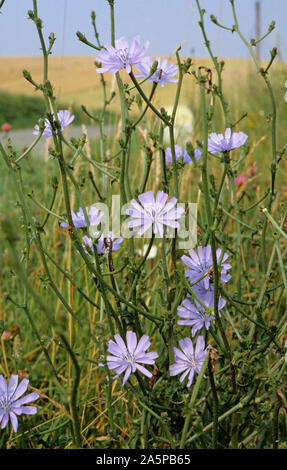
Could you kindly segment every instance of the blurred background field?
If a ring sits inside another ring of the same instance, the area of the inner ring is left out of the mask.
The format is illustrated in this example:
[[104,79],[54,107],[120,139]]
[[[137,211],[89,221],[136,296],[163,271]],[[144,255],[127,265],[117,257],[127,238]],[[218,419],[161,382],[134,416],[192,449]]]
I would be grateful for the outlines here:
[[[237,122],[245,112],[247,116],[241,121],[239,130],[246,132],[250,137],[249,141],[252,145],[252,156],[261,173],[263,167],[266,171],[270,154],[270,145],[266,140],[270,128],[269,115],[272,110],[264,81],[258,76],[253,61],[242,59],[224,59],[223,90],[228,103],[232,122]],[[74,56],[56,57],[51,56],[49,60],[49,78],[53,86],[59,109],[69,108],[76,115],[72,127],[83,125],[92,126],[91,139],[97,134],[98,125],[82,111],[81,105],[85,106],[89,112],[96,116],[101,112],[103,101],[103,90],[100,82],[101,76],[96,73],[95,56]],[[39,92],[35,92],[34,87],[24,79],[22,71],[27,68],[36,82],[40,82],[42,75],[42,57],[0,57],[1,79],[0,84],[0,124],[7,122],[12,125],[12,130],[27,129],[25,145],[34,126],[40,117],[44,115],[44,102]],[[277,129],[278,150],[282,150],[286,142],[285,131],[287,124],[287,103],[284,98],[287,91],[285,84],[287,77],[287,66],[285,62],[275,61],[270,74],[277,107]],[[189,109],[193,115],[192,133],[185,138],[194,142],[200,137],[201,119],[199,112],[199,96],[198,87],[192,74],[188,74],[184,79],[180,100],[180,104]],[[175,86],[158,87],[154,100],[155,105],[159,108],[163,106],[167,109],[173,102],[176,90]],[[115,135],[120,119],[120,99],[116,96],[107,108],[105,124],[113,126]],[[212,69],[212,80],[216,85],[216,75],[210,60],[206,58],[193,58],[192,70],[196,71],[201,65]],[[223,132],[223,117],[221,108],[216,106],[215,132]],[[107,94],[116,90],[115,78],[106,73]],[[133,103],[130,110],[131,116],[137,116],[137,105]],[[21,140],[15,138],[15,143],[21,150]],[[147,93],[151,86],[145,84],[144,88]],[[6,134],[0,131],[0,138],[4,139]],[[128,83],[127,77],[122,75],[123,80]],[[262,61],[262,67],[266,66],[266,62]],[[284,160],[281,165],[286,169]],[[178,120],[182,119],[178,112]],[[77,135],[82,134],[80,128]],[[284,179],[279,175],[279,181]],[[174,61],[172,57],[167,58]]]
[[[10,57],[0,56],[1,79],[0,84],[0,123],[9,122],[14,129],[33,127],[39,116],[43,114],[44,107],[40,94],[35,92],[33,86],[24,79],[22,72],[25,69],[29,71],[36,82],[40,82],[42,75],[42,57]],[[96,74],[95,57],[91,56],[51,56],[49,60],[49,78],[54,87],[54,91],[59,103],[73,108],[76,112],[78,124],[82,118],[87,121],[79,106],[84,105],[93,112],[101,109],[103,100],[102,88],[100,82],[100,74]],[[263,122],[269,111],[270,106],[263,81],[259,80],[253,62],[246,59],[230,59],[224,59],[225,65],[223,78],[225,94],[236,122],[244,111],[250,113],[246,123],[252,127]],[[286,92],[285,83],[287,79],[287,63],[278,61],[273,65],[271,73],[271,79],[275,90],[279,116],[279,143],[280,141],[280,127],[285,128],[287,105],[283,98]],[[192,76],[185,78],[180,102],[190,108],[195,115],[198,108],[198,94],[195,81]],[[157,91],[154,103],[159,107],[172,105],[177,87],[168,85]],[[210,60],[206,58],[193,58],[193,70],[197,70],[198,65],[213,68]],[[120,112],[120,104],[118,99],[112,101],[109,110],[119,116]],[[108,91],[116,89],[115,78],[107,74],[106,78]],[[266,62],[262,61],[262,66],[266,66]],[[166,58],[175,61],[171,56]],[[213,78],[216,83],[215,72]]]

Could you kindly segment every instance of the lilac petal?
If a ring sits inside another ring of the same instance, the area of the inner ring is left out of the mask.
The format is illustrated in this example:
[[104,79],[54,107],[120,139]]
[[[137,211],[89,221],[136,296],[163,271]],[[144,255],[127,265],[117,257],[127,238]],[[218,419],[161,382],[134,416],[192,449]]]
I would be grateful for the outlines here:
[[[126,38],[124,37],[123,37],[119,38],[119,39],[115,41],[115,45],[117,50],[120,49],[128,49],[129,45],[128,47],[128,42]],[[135,40],[137,38],[136,36]]]
[[[186,362],[187,358],[185,354],[181,351],[178,348],[174,347],[175,360],[178,361],[182,361]],[[181,347],[181,342],[184,340],[180,340],[180,345]]]
[[196,307],[191,303],[189,299],[187,299],[187,298],[183,300],[182,305],[191,312],[196,312]]
[[198,254],[199,260],[201,260],[205,258],[205,251],[207,250],[203,249],[206,247],[199,246],[197,252],[198,250]]
[[130,54],[132,57],[139,47],[140,39],[140,38],[138,35],[134,37],[131,44],[130,50]]
[[168,227],[174,228],[176,228],[174,229],[179,228],[179,222],[172,220],[167,221],[169,220],[165,221],[162,222]]
[[[166,205],[165,205],[163,213],[167,213],[168,212],[175,206],[177,202],[177,198],[173,197],[172,197]],[[182,207],[181,209],[183,209]]]
[[14,407],[12,404],[12,409],[13,413],[15,413],[17,415],[21,415],[22,413],[22,408],[20,407]]
[[194,263],[192,261],[188,256],[184,255],[181,258],[181,259],[185,265],[186,264],[188,267],[192,268],[194,267]]
[[7,383],[3,376],[1,374],[0,379],[0,395],[2,394],[7,395]]
[[1,425],[1,429],[4,429],[6,426],[9,420],[9,413],[7,412],[6,411],[2,419]]
[[232,135],[230,143],[231,149],[236,148],[242,146],[245,142],[247,140],[248,136],[242,132],[238,132],[240,133],[235,133]]
[[191,319],[196,317],[196,313],[191,311],[192,310],[187,309],[183,307],[179,306],[177,309],[178,315],[182,318]]
[[195,351],[195,355],[196,357],[204,350],[205,346],[205,344],[203,336],[199,336],[197,340]]
[[5,410],[4,409],[0,409],[0,424],[2,420],[5,413]]
[[31,133],[34,135],[38,135],[39,133],[39,125],[35,125],[34,128],[33,132]]
[[[153,358],[146,356],[148,355],[144,355],[142,356],[136,357],[136,361],[137,363],[153,365],[155,362]],[[158,357],[157,355],[156,357]]]
[[183,373],[180,378],[180,379],[181,384],[189,373],[190,372],[190,368],[187,368]]
[[14,394],[11,398],[14,402],[15,401],[22,395],[26,392],[29,382],[29,380],[25,378],[20,382],[20,383]]
[[187,368],[186,363],[178,364],[180,363],[175,363],[171,365],[170,364],[169,371],[171,376],[174,376],[179,374],[183,372]]
[[135,350],[135,355],[141,352],[143,352],[147,350],[151,344],[147,335],[143,335],[140,339],[137,346]]
[[117,363],[116,362],[120,364],[123,362],[122,353],[121,356],[107,355],[106,359],[107,359],[108,362],[113,362]]
[[157,352],[147,352],[149,353],[141,352],[143,353],[138,353],[137,357],[136,355],[136,360],[140,362],[141,362],[143,357],[144,358],[150,359],[154,362],[155,359],[159,357]]
[[23,405],[27,403],[30,403],[38,399],[39,397],[39,395],[35,392],[33,392],[21,398],[13,403],[13,407],[18,407]]
[[125,67],[127,73],[130,74],[132,69],[130,64],[127,64]]
[[[134,199],[133,198],[130,202],[130,204],[140,213],[138,214],[142,214],[144,213],[145,215],[145,212],[142,206]],[[129,215],[129,213],[127,211],[130,209],[127,209],[126,214]]]
[[109,340],[108,345],[108,351],[112,354],[116,355],[117,356],[121,356],[123,352],[120,346],[112,340]]
[[18,426],[18,420],[15,414],[11,411],[10,410],[9,416],[10,414],[10,418],[14,432],[17,432]]
[[8,397],[10,398],[12,396],[16,389],[18,384],[18,375],[16,374],[12,374],[9,382],[8,389]]
[[114,337],[117,343],[121,349],[123,353],[127,354],[127,349],[125,344],[123,340],[119,334],[115,334]]
[[112,368],[110,369],[114,369],[114,370],[117,374],[118,377],[120,375],[127,369],[128,365],[126,364],[122,364],[117,367]]
[[119,368],[123,368],[123,370],[125,370],[127,366],[127,364],[125,361],[123,364],[123,361],[118,359],[117,361],[113,362],[112,357],[109,361],[107,358],[107,365],[110,370],[115,370],[118,374],[122,373],[118,371]]
[[134,219],[136,220],[132,220],[128,222],[128,228],[129,228],[137,227],[143,225],[143,220],[141,219]]
[[25,414],[32,415],[36,414],[38,410],[37,411],[37,407],[33,406],[22,406],[21,409],[22,413]]
[[137,338],[135,333],[131,331],[127,331],[126,336],[127,346],[128,350],[131,354],[134,353],[135,347],[136,349],[137,342]]
[[225,140],[230,140],[231,136],[231,129],[229,128],[228,127],[225,131]]
[[142,227],[138,232],[138,235],[142,235],[152,226],[153,222],[152,220],[147,220]]
[[[162,191],[158,191],[157,193],[155,202],[158,210],[160,210],[164,207],[166,202],[168,198],[168,194],[167,194]],[[167,203],[165,210],[169,210],[166,208],[168,205]],[[170,202],[169,203],[170,205]]]
[[181,340],[180,339],[179,344],[184,354],[187,355],[191,354],[192,356],[194,353],[193,346],[192,342],[190,338],[185,338]]
[[187,387],[190,387],[193,381],[194,375],[194,369],[191,369],[190,372],[188,380]]
[[165,211],[161,216],[162,219],[163,217],[165,221],[166,220],[178,219],[182,216],[185,211],[183,207],[178,207],[178,208],[167,211],[169,212]]
[[202,153],[199,149],[195,149],[194,152],[195,159],[198,160],[200,159]]
[[131,373],[131,366],[129,366],[126,370],[123,380],[123,386],[129,378]]
[[158,221],[155,221],[157,222],[153,225],[154,227],[154,232],[155,234],[159,233],[160,237],[163,238],[163,228],[162,224]]
[[148,192],[142,194],[138,196],[138,198],[144,207],[145,205],[150,206],[156,203],[155,202],[154,196],[152,191],[148,191]]
[[152,376],[152,375],[147,369],[142,366],[138,364],[136,365],[138,370],[143,373],[143,374],[149,378],[153,377]]

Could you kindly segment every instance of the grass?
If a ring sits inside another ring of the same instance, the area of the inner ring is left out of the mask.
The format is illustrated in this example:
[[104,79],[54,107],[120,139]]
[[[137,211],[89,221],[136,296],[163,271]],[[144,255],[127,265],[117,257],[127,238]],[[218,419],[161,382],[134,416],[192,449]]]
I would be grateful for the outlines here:
[[[43,99],[37,95],[38,96],[23,95],[13,94],[5,92],[0,92],[0,123],[7,123],[11,124],[13,130],[20,129],[29,129],[34,128],[35,124],[38,122],[39,118],[45,115],[45,104]],[[70,109],[71,113],[75,115],[75,118],[72,124],[78,126],[83,124],[86,125],[90,123],[90,119],[84,111],[78,105],[70,105],[63,103],[58,103],[58,109]],[[100,116],[102,110],[96,109],[91,109],[90,111],[96,118]],[[107,112],[105,118],[113,121],[118,117],[114,114],[111,114]]]

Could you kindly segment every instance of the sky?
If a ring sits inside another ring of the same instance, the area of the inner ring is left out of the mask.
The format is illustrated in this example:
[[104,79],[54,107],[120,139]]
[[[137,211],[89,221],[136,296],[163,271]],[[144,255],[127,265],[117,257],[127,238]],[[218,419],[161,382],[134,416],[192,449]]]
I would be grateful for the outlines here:
[[[150,42],[149,55],[172,55],[180,44],[182,46],[181,55],[204,57],[207,53],[198,23],[199,17],[195,0],[115,0],[116,39],[124,35],[130,42],[135,35],[139,34],[143,43],[147,38]],[[110,42],[110,29],[109,6],[107,0],[38,0],[38,13],[44,24],[44,34],[46,39],[51,31],[56,34],[56,42],[53,49],[53,55],[95,55],[95,50],[81,43],[76,36],[77,31],[84,33],[89,40],[94,41],[90,17],[91,11],[95,11],[101,42],[105,44]],[[0,56],[23,56],[40,55],[41,51],[35,25],[28,19],[27,12],[33,5],[33,0],[5,0],[0,16]],[[209,15],[214,14],[226,27],[234,24],[229,0],[200,0],[201,7],[206,9],[205,19],[207,36],[211,43],[214,53],[220,57],[233,57],[248,58],[248,51],[237,36],[228,31],[220,29],[210,21]],[[260,0],[261,8],[261,34],[265,34],[271,21],[275,20],[276,28],[264,41],[261,46],[261,59],[269,59],[269,51],[275,46],[279,47],[282,59],[287,61],[287,30],[286,26],[287,10],[287,0]],[[255,37],[255,0],[235,0],[241,29],[248,39]]]

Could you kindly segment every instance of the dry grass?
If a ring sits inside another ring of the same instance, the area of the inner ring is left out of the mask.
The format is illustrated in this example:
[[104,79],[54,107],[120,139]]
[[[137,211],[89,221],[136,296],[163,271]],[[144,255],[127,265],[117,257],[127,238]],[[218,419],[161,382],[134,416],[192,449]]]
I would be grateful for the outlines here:
[[[55,93],[59,100],[68,104],[83,104],[87,106],[100,107],[102,102],[102,91],[100,83],[100,77],[95,71],[94,56],[51,56],[49,64],[49,78],[55,88]],[[23,78],[22,70],[26,69],[31,72],[33,79],[37,82],[41,82],[42,78],[42,57],[6,57],[2,56],[0,59],[1,78],[0,83],[0,91],[28,95],[33,95],[35,92],[32,85]],[[235,59],[227,59],[225,68],[224,79],[226,89],[230,88],[236,92],[240,83],[240,89],[246,82],[251,69],[255,72],[253,64],[249,60]],[[173,102],[176,86],[166,86],[157,93],[156,101],[158,105],[166,106]],[[184,82],[183,90],[181,98],[182,102],[188,103],[192,100],[195,83],[191,76],[187,78]],[[204,59],[196,58],[194,61],[194,71],[200,65],[211,67],[210,59]],[[109,86],[113,88],[113,77],[108,74],[105,77]],[[114,107],[119,106],[115,101]]]

